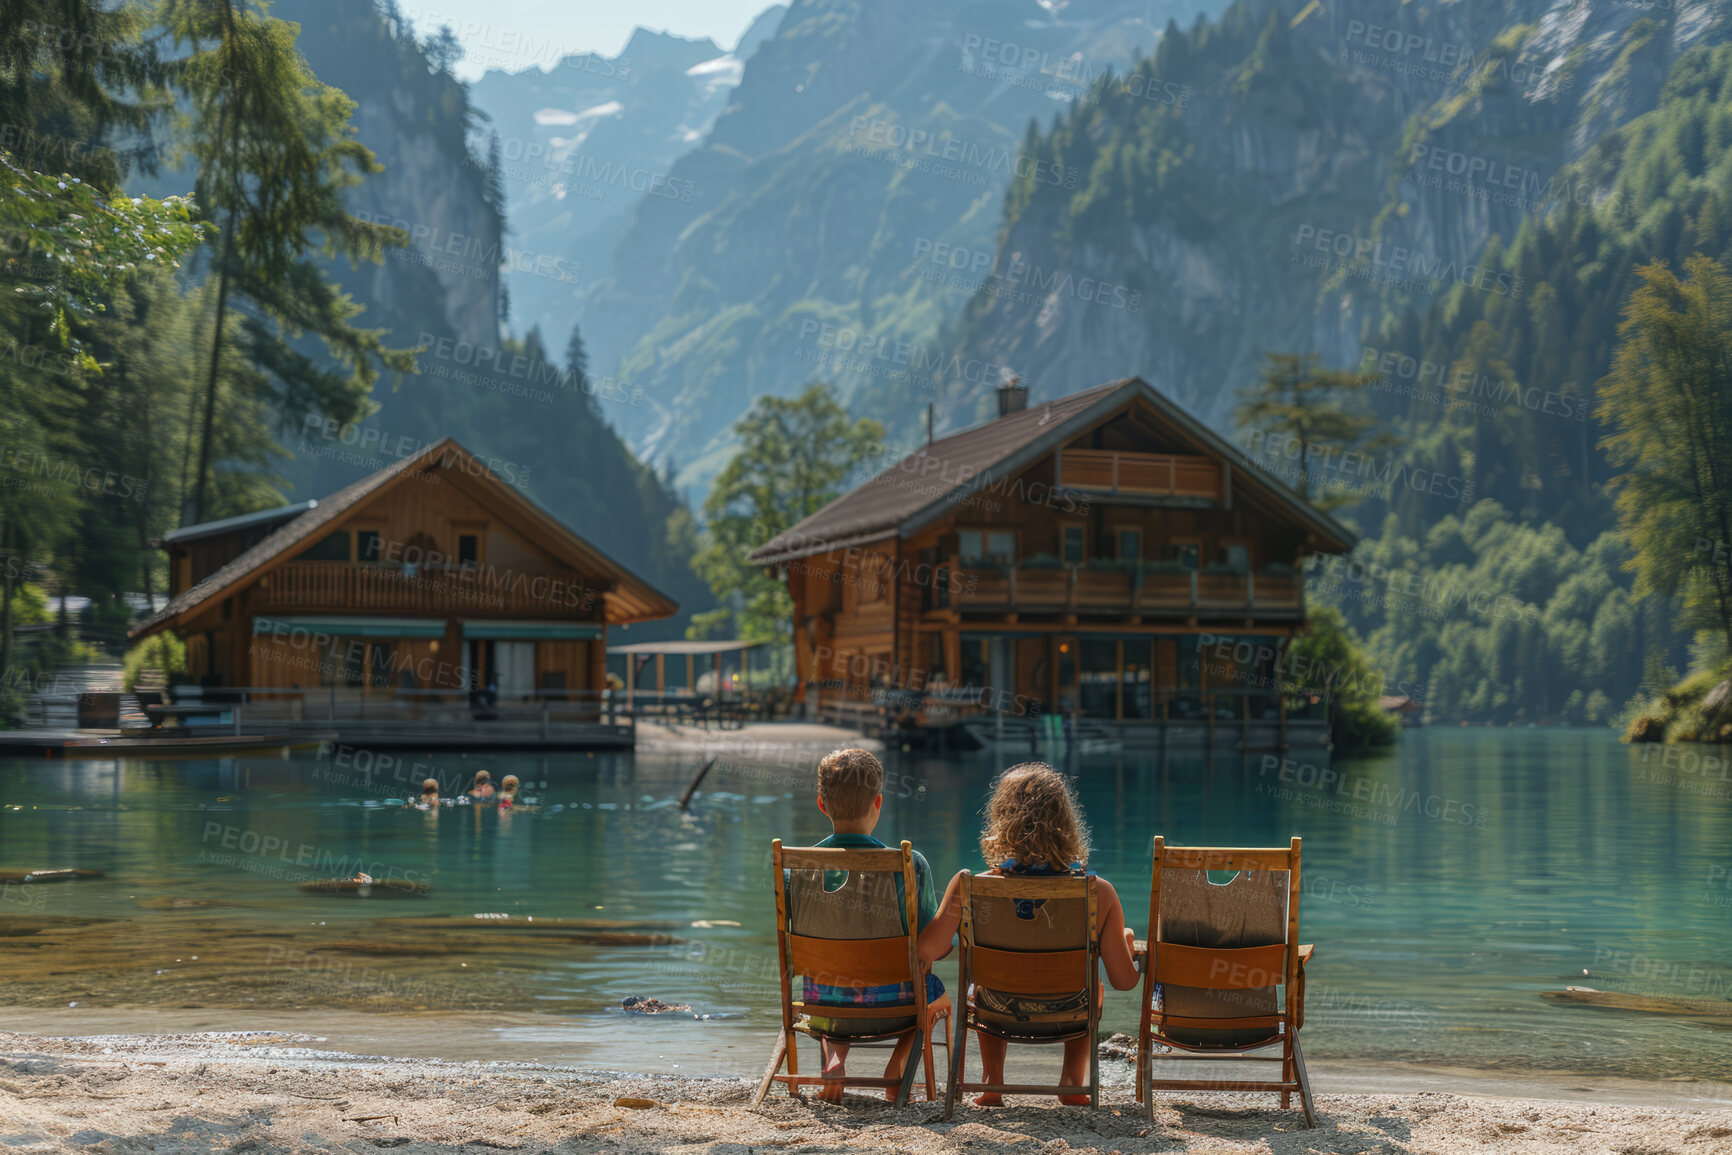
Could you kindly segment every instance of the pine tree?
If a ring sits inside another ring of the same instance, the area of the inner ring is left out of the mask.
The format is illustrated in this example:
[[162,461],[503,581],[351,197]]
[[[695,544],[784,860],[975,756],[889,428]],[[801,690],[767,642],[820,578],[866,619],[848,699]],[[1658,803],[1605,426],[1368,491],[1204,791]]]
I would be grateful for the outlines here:
[[[380,167],[369,150],[353,138],[350,98],[318,81],[294,46],[299,26],[269,17],[253,0],[168,0],[162,16],[178,47],[190,49],[175,76],[189,103],[188,151],[198,167],[194,196],[205,214],[222,223],[212,258],[215,298],[189,519],[196,522],[206,517],[213,464],[214,430],[228,313],[236,296],[250,304],[242,323],[249,359],[262,370],[270,402],[281,412],[317,412],[347,425],[370,412],[369,392],[382,366],[404,373],[414,369],[413,353],[386,347],[382,331],[361,329],[353,323],[361,308],[324,277],[309,250],[375,262],[409,238],[400,230],[359,220],[344,209],[343,192]],[[318,335],[338,367],[323,366],[291,343],[305,331]]]

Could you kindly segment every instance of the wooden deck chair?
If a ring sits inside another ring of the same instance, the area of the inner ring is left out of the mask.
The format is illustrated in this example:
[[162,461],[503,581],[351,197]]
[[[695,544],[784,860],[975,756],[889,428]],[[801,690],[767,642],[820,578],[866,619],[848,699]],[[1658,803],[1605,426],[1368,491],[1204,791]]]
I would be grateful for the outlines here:
[[[1091,1106],[1099,1106],[1098,1031],[1101,998],[1096,883],[1094,875],[1036,876],[974,875],[966,870],[961,873],[959,995],[965,1003],[956,1017],[944,1117],[951,1117],[959,1093],[1090,1095]],[[968,1083],[964,1077],[967,1031],[1021,1044],[1053,1044],[1084,1036],[1089,1040],[1089,1083],[1084,1086]],[[1042,1005],[1061,1009],[1044,1011],[1031,1009]]]
[[[1299,1091],[1306,1126],[1315,1127],[1314,1105],[1298,1036],[1304,1021],[1304,967],[1314,947],[1298,943],[1301,839],[1295,836],[1286,849],[1167,848],[1160,836],[1154,838],[1148,944],[1138,944],[1144,975],[1137,1058],[1137,1094],[1152,1121],[1155,1090],[1279,1091],[1282,1109],[1290,1108],[1292,1091]],[[1203,1057],[1282,1063],[1280,1081],[1154,1079],[1153,1064],[1159,1060]],[[1210,881],[1209,872],[1238,872],[1224,885]],[[1276,1056],[1249,1053],[1279,1046]],[[1156,1043],[1171,1050],[1156,1055]]]
[[[929,1004],[918,958],[918,895],[911,843],[903,841],[899,849],[787,848],[777,838],[772,845],[783,1028],[752,1104],[761,1103],[774,1081],[782,1081],[794,1096],[800,1087],[840,1082],[845,1087],[897,1088],[896,1106],[906,1105],[919,1060],[924,1060],[928,1101],[936,1100],[933,1054],[934,1025],[942,1018],[947,1030],[952,1008],[948,994]],[[852,1044],[898,1038],[913,1033],[914,1043],[900,1080],[850,1075],[836,1080],[798,1073],[797,1035]],[[804,1003],[796,996],[795,975],[834,987],[861,987],[911,983],[915,995],[912,1005],[846,1006]],[[788,1073],[778,1074],[785,1061]]]

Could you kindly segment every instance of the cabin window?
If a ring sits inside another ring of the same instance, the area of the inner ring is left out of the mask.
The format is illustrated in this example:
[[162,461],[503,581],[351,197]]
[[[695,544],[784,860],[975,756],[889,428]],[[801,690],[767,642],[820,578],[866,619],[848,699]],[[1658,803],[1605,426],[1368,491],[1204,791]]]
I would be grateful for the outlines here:
[[381,544],[379,531],[373,530],[358,530],[356,536],[356,559],[361,562],[370,563],[375,563],[381,560]]
[[1245,544],[1228,544],[1223,547],[1222,555],[1224,564],[1229,571],[1236,574],[1248,573],[1250,569],[1250,555],[1249,546]]
[[1122,527],[1117,532],[1117,555],[1119,560],[1130,562],[1140,561],[1142,556],[1142,531],[1137,528]]
[[1016,537],[1013,531],[962,530],[959,534],[959,557],[962,565],[975,567],[990,566],[1007,566],[1016,564]]
[[458,559],[461,564],[470,565],[479,563],[479,536],[471,533],[458,534]]
[[1070,565],[1081,564],[1085,559],[1085,527],[1078,525],[1071,525],[1062,527],[1061,558],[1064,563]]
[[1169,547],[1169,560],[1178,562],[1186,569],[1195,570],[1199,567],[1200,553],[1200,544],[1194,541],[1174,541]]
[[299,555],[299,560],[332,561],[348,562],[350,559],[349,536],[347,531],[338,530],[329,534]]

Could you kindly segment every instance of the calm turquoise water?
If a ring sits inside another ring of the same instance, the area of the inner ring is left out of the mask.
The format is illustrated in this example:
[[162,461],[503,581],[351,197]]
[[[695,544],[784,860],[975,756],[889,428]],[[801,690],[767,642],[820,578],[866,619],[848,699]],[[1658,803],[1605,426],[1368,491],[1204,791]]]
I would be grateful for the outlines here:
[[[42,935],[0,939],[0,1003],[188,1006],[361,1006],[381,991],[450,1012],[504,998],[512,1010],[546,1014],[510,1030],[570,1041],[573,1053],[662,1070],[669,1055],[744,1073],[757,1068],[775,1022],[768,842],[810,843],[829,830],[812,803],[811,761],[730,756],[713,770],[688,817],[674,803],[699,759],[675,755],[412,756],[363,770],[307,753],[204,761],[0,761],[0,869],[76,866],[106,871],[106,878],[0,893],[0,919],[103,918],[101,950],[78,946],[80,973],[59,979],[24,947]],[[1282,845],[1292,833],[1304,837],[1303,937],[1318,944],[1309,993],[1308,1052],[1318,1056],[1732,1082],[1732,1020],[1645,1015],[1550,1003],[1540,995],[1573,984],[1666,997],[1732,999],[1732,779],[1693,752],[1664,761],[1597,731],[1411,730],[1395,753],[1318,768],[1256,756],[1088,757],[1071,762],[1095,836],[1094,867],[1120,887],[1139,933],[1145,930],[1151,834],[1178,844]],[[982,756],[892,758],[881,837],[912,839],[942,876],[980,864],[974,842],[985,785],[997,766]],[[403,932],[380,917],[482,913],[675,923],[681,944],[657,946],[572,945],[527,952],[508,947],[448,957],[386,950]],[[471,807],[429,815],[389,804],[427,774],[465,778],[478,768],[523,776],[544,808],[507,815]],[[355,866],[430,882],[430,898],[362,901],[300,894],[293,883]],[[617,1005],[637,993],[683,1003],[712,1018],[627,1019]],[[350,965],[307,949],[332,939],[370,941],[373,953]],[[1107,1027],[1129,1029],[1137,995],[1109,995]],[[219,979],[204,983],[188,958],[200,945]],[[315,978],[316,998],[282,994]]]

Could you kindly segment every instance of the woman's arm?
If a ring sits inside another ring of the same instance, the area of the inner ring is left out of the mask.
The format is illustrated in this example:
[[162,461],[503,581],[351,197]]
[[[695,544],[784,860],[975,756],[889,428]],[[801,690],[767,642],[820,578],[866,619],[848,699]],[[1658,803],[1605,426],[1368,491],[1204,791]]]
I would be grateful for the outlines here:
[[1133,953],[1134,931],[1126,925],[1122,906],[1114,888],[1106,879],[1097,877],[1096,883],[1099,906],[1100,956],[1110,982],[1116,990],[1128,990],[1136,987],[1141,977],[1137,970]]
[[920,933],[918,939],[918,952],[923,968],[928,968],[936,961],[947,956],[951,951],[955,934],[960,922],[961,889],[959,872],[949,883],[936,913]]

